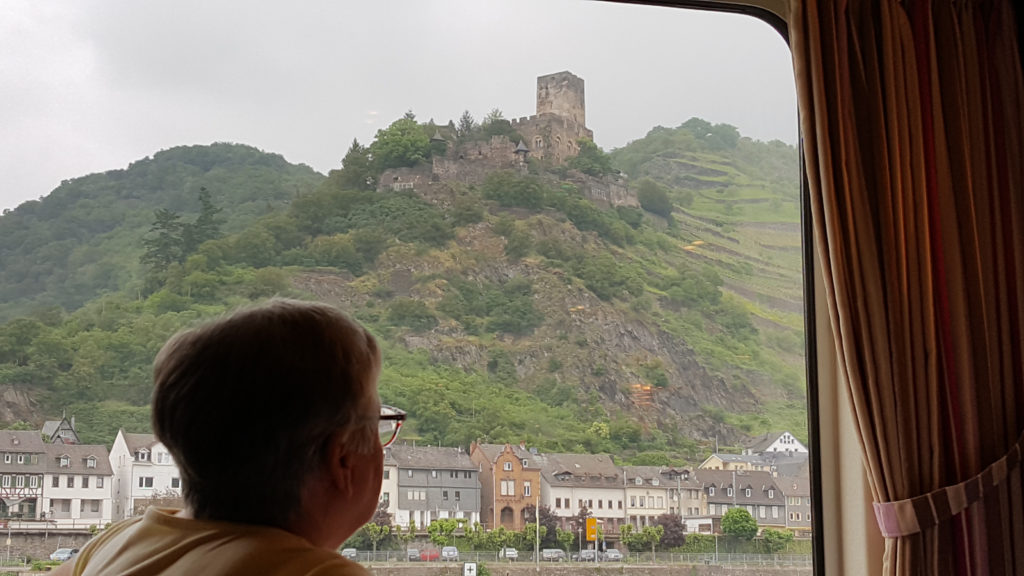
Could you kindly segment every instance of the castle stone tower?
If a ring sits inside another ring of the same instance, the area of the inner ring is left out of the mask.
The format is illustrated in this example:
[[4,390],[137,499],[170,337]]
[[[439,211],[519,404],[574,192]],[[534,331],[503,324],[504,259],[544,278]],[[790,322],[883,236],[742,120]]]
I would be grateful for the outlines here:
[[536,111],[537,115],[550,113],[570,119],[581,127],[586,126],[585,117],[585,107],[584,84],[583,79],[567,71],[537,77],[537,100]]

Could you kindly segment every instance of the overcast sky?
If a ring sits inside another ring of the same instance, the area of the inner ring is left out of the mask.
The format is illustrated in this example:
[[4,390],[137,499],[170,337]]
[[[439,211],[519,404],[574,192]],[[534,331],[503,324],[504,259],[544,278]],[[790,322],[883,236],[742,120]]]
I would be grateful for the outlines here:
[[445,123],[467,109],[478,119],[497,106],[509,118],[534,114],[536,76],[568,69],[585,80],[587,124],[606,151],[643,136],[653,125],[676,126],[692,116],[736,125],[745,136],[796,143],[796,108],[790,54],[781,37],[765,23],[743,16],[578,0],[425,0],[352,2],[335,0],[266,3],[237,0],[180,0],[157,2],[130,0],[0,1],[0,210],[48,194],[61,180],[119,168],[168,147],[221,141],[245,143],[324,172],[336,167],[354,137],[368,144],[376,131],[412,108],[419,119]]

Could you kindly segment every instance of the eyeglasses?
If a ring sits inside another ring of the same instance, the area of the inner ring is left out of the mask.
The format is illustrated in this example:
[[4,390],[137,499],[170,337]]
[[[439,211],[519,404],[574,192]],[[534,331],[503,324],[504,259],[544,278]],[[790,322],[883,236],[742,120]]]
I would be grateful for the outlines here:
[[388,447],[394,442],[403,423],[406,418],[406,412],[397,408],[386,405],[382,405],[379,420],[379,430],[380,440],[382,447]]

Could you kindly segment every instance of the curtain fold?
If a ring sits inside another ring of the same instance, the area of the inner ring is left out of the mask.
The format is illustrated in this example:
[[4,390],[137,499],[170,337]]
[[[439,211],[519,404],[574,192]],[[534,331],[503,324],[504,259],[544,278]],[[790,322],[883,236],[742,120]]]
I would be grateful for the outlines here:
[[789,20],[815,240],[821,248],[826,293],[843,384],[851,400],[879,524],[886,538],[884,574],[1024,574],[1024,491],[1021,480],[1020,441],[1024,426],[1024,91],[1018,37],[1011,0],[792,0]]

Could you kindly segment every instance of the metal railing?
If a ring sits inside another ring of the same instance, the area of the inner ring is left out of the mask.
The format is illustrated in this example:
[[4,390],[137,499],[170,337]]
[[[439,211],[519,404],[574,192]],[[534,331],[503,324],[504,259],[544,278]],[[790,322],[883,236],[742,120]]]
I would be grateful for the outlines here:
[[[629,553],[619,561],[598,560],[598,565],[673,565],[677,564],[692,565],[734,565],[772,567],[812,567],[812,557],[808,554],[751,554],[729,553],[685,553],[659,552],[653,554],[649,553]],[[472,562],[493,564],[516,563],[527,563],[531,564],[535,562],[532,552],[520,552],[517,560],[510,560],[498,557],[498,551],[460,551],[458,559],[449,561],[439,558],[410,560],[405,550],[381,550],[376,552],[360,550],[356,554],[355,561],[364,564],[413,564],[430,563],[443,564],[447,562]],[[593,560],[575,560],[568,554],[562,563],[593,565]],[[541,559],[541,564],[551,564],[552,562]]]

